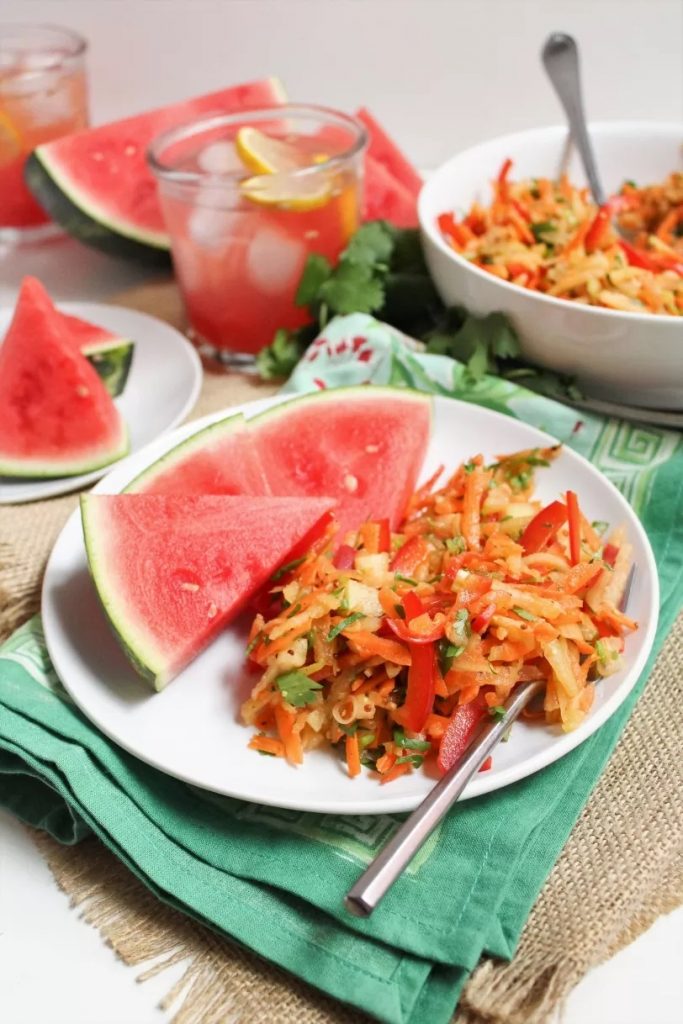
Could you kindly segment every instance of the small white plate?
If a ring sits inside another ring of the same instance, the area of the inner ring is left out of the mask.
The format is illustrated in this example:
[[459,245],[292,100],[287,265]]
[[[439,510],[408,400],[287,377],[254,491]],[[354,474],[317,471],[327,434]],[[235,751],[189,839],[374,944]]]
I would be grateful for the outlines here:
[[[331,751],[312,751],[299,769],[246,748],[253,731],[239,724],[239,708],[257,677],[244,672],[247,622],[234,623],[209,648],[160,694],[154,694],[134,672],[110,631],[89,577],[78,511],[68,521],[53,550],[47,567],[42,598],[43,620],[48,649],[55,668],[75,703],[107,736],[140,759],[169,774],[205,789],[249,801],[312,812],[370,814],[412,810],[434,783],[420,771],[382,787],[366,773],[350,781],[339,758]],[[510,784],[552,763],[584,741],[615,712],[637,681],[652,646],[658,615],[658,579],[650,544],[634,512],[614,486],[583,458],[567,448],[558,460],[538,473],[538,495],[548,502],[570,488],[577,492],[587,518],[625,525],[633,549],[637,571],[628,606],[629,614],[639,621],[640,629],[627,640],[622,670],[599,683],[595,705],[586,720],[573,732],[564,735],[558,728],[521,722],[514,725],[509,743],[496,748],[493,770],[475,776],[464,797],[474,797]],[[451,399],[436,397],[433,434],[422,474],[426,479],[441,462],[450,468],[480,450],[488,459],[501,452],[546,445],[554,440],[535,428],[498,413]],[[95,487],[97,492],[117,493],[146,466],[180,440],[223,415],[225,411],[184,426],[125,461]],[[247,404],[240,410],[249,416],[282,398]]]
[[[202,367],[196,352],[182,334],[164,322],[135,310],[96,303],[70,302],[57,304],[61,311],[90,321],[135,342],[132,364],[124,392],[115,400],[128,426],[132,454],[185,419],[196,402],[201,385]],[[0,504],[12,504],[44,499],[82,488],[97,480],[111,470],[110,466],[83,475],[46,480],[24,480],[0,478]],[[0,309],[0,340],[4,336],[11,320],[13,309]]]

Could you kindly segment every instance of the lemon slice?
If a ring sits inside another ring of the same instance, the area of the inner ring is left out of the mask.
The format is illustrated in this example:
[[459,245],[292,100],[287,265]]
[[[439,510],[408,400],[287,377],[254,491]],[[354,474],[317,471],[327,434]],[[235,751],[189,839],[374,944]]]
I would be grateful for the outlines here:
[[261,206],[276,207],[293,211],[303,212],[324,206],[332,196],[332,184],[328,178],[317,175],[299,177],[287,174],[266,174],[247,179],[241,183],[242,193],[246,199]]
[[241,160],[248,170],[255,174],[262,175],[294,170],[306,166],[308,161],[294,145],[272,137],[253,127],[246,126],[239,129],[235,138],[235,148]]
[[0,110],[0,165],[10,162],[20,155],[22,151],[22,140],[20,134],[8,116],[4,111]]

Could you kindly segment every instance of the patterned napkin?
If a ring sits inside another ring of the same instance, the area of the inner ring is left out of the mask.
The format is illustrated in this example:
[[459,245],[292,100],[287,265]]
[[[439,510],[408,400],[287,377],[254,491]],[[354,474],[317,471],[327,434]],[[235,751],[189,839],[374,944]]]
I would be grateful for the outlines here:
[[159,898],[213,927],[332,995],[393,1024],[448,1021],[467,976],[484,952],[511,958],[529,910],[614,747],[683,598],[683,444],[680,435],[575,413],[506,381],[490,378],[472,387],[463,368],[447,357],[426,355],[392,329],[360,314],[332,321],[296,369],[285,390],[291,393],[362,382],[409,386],[486,405],[547,430],[589,458],[622,490],[641,517],[654,548],[660,574],[662,604],[655,651],[639,684],[619,711],[581,747],[536,775],[496,793],[458,806],[438,829],[368,922],[349,917],[342,907],[343,894],[397,826],[400,815],[333,816],[275,809],[214,796],[163,775],[123,752],[96,730],[71,703],[50,665],[38,617],[25,624],[0,650],[0,802],[23,820],[50,833],[62,843],[76,843],[92,830]]

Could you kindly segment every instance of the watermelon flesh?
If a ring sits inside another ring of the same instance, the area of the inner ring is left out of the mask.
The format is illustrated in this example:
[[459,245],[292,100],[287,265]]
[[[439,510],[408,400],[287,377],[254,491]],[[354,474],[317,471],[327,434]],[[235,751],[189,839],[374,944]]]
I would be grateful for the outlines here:
[[107,465],[126,454],[129,447],[126,427],[107,390],[94,369],[73,344],[45,289],[35,278],[23,280],[13,319],[0,350],[0,476],[51,478],[81,474]]
[[368,153],[373,162],[381,164],[390,175],[416,199],[423,185],[423,180],[415,168],[389,137],[369,111],[365,108],[360,108],[355,115],[365,126],[369,134],[370,139]]
[[276,406],[249,420],[249,428],[257,448],[272,493],[284,495],[326,495],[337,500],[335,514],[340,526],[339,539],[369,518],[389,517],[393,529],[397,528],[413,490],[425,456],[430,433],[432,404],[429,396],[421,393],[374,386],[336,389],[305,396]]
[[326,498],[311,499],[237,496],[200,496],[188,497],[135,494],[109,495],[90,494],[81,496],[81,512],[89,569],[107,617],[136,670],[159,691],[206,647],[285,560],[294,546],[313,530],[334,503]]
[[418,225],[417,205],[415,196],[400,182],[392,176],[383,164],[373,159],[371,155],[367,153],[365,164],[365,183],[363,219],[367,221],[380,219],[386,220],[400,228],[412,228]]
[[266,495],[271,493],[256,449],[246,428],[246,423],[243,415],[234,415],[208,426],[173,448],[128,484],[124,492],[169,495]]
[[80,318],[64,313],[58,313],[75,348],[87,358],[102,380],[111,397],[118,397],[124,390],[130,370],[134,349],[134,341],[116,335],[102,327]]
[[102,126],[72,134],[38,146],[27,162],[26,177],[30,189],[44,208],[61,226],[84,242],[116,255],[168,259],[170,244],[158,198],[156,181],[147,166],[146,153],[152,140],[167,129],[210,112],[234,113],[255,108],[280,105],[284,100],[284,91],[278,80],[270,78],[229,88]]

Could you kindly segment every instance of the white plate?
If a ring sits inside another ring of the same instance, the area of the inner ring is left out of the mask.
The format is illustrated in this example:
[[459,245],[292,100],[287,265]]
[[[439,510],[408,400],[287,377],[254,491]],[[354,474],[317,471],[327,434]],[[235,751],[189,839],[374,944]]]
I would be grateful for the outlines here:
[[[70,302],[57,304],[61,311],[88,320],[136,343],[132,363],[124,393],[115,400],[128,426],[132,453],[136,453],[148,443],[173,427],[186,417],[196,402],[201,384],[202,368],[196,352],[179,331],[158,319],[131,309],[95,303]],[[110,470],[110,466],[85,474],[48,480],[11,480],[0,477],[0,505],[40,500],[82,488],[104,476]],[[0,339],[4,336],[11,320],[13,309],[0,309]]]
[[[46,569],[42,607],[47,645],[56,670],[78,707],[109,737],[136,756],[167,773],[208,790],[254,802],[316,812],[359,814],[405,811],[416,806],[434,783],[418,771],[383,788],[367,774],[350,781],[339,758],[330,751],[313,751],[299,769],[246,749],[252,730],[239,725],[238,710],[255,678],[243,672],[246,622],[231,627],[163,692],[154,695],[133,671],[110,632],[88,574],[78,512],[73,514],[57,541]],[[496,749],[493,769],[474,778],[464,796],[472,798],[516,781],[548,765],[588,738],[621,704],[639,677],[653,642],[658,610],[658,578],[649,542],[634,512],[615,488],[584,459],[568,449],[549,469],[538,471],[539,496],[550,501],[568,488],[575,490],[588,517],[626,525],[637,569],[628,610],[642,625],[627,641],[623,670],[600,683],[594,708],[583,724],[569,735],[549,726],[516,723],[509,742]],[[439,397],[435,399],[435,424],[423,475],[427,476],[442,462],[451,467],[480,450],[488,458],[500,452],[545,445],[553,439],[524,423],[482,408]],[[126,460],[95,488],[100,493],[115,493],[159,455],[188,434],[221,417],[223,412],[183,427]],[[281,398],[242,406],[248,416]]]

